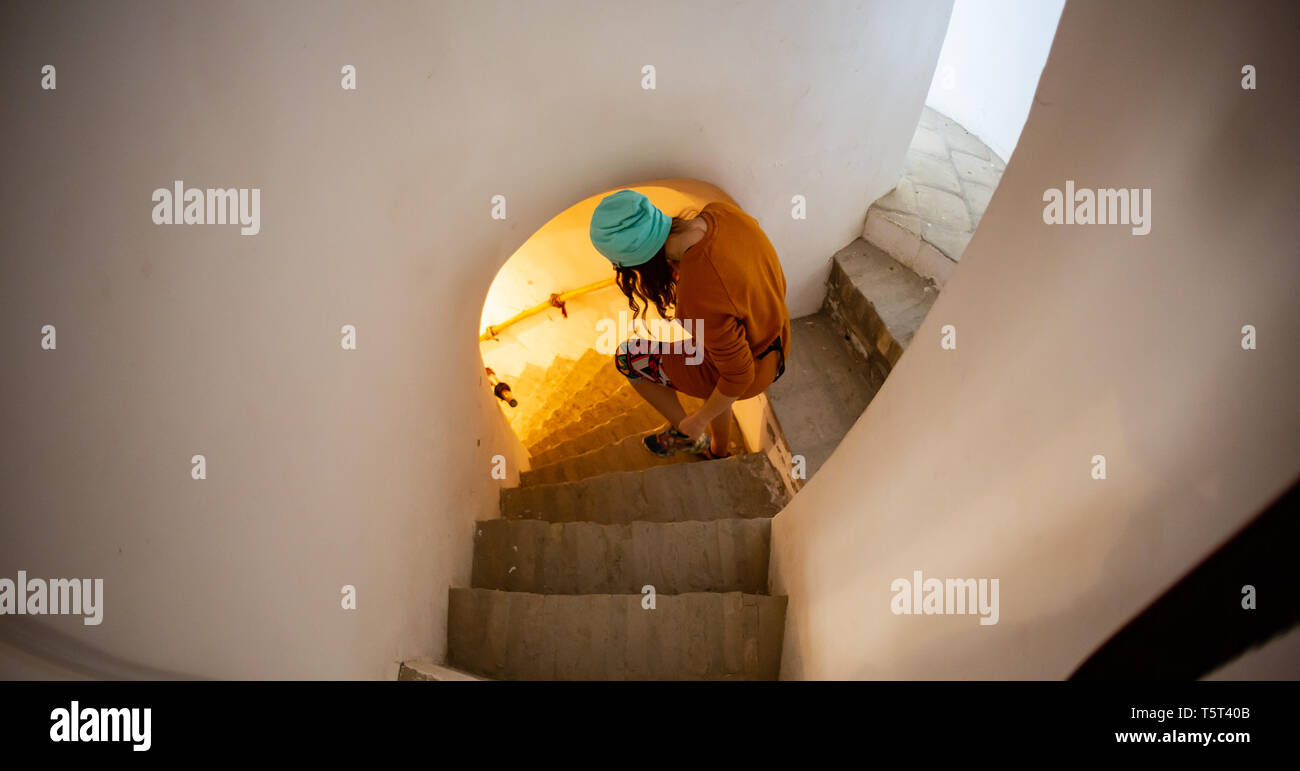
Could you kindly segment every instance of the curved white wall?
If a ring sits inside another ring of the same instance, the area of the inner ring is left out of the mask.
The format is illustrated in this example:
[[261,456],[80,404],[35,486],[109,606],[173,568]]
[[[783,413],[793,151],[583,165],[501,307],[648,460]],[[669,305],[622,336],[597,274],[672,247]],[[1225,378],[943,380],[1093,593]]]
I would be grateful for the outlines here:
[[[1300,362],[1292,344],[1300,335],[1298,186],[1300,124],[1291,33],[1300,21],[1296,5],[1221,6],[1180,3],[1081,2],[1068,4],[1020,145],[964,258],[888,381],[827,463],[773,523],[773,589],[789,594],[783,678],[951,679],[1064,678],[1111,635],[1269,503],[1300,471]],[[1152,227],[1144,237],[1121,225],[1048,225],[1043,222],[1044,192],[1071,179],[1081,187],[1150,187]],[[914,569],[934,578],[998,578],[999,623],[983,627],[970,615],[893,615],[891,581],[911,579]],[[1260,89],[1242,90],[1240,72],[1246,63],[1258,68]],[[1257,329],[1257,350],[1243,350],[1241,329],[1249,323]],[[956,349],[941,349],[941,329],[956,327]],[[1093,479],[1093,456],[1107,457],[1107,479]],[[1272,677],[1294,677],[1294,661],[1281,660]]]
[[1065,0],[956,0],[926,104],[952,118],[978,137],[1004,160],[1009,159],[1017,144],[1031,105]]
[[[585,196],[631,180],[689,176],[718,184],[760,220],[782,256],[795,315],[818,307],[830,254],[859,234],[867,205],[894,185],[931,76],[950,6],[939,3],[615,3],[564,2],[114,4],[76,9],[29,4],[6,8],[0,80],[7,120],[0,213],[6,241],[0,290],[3,511],[0,523],[0,575],[102,577],[107,591],[104,623],[92,629],[71,618],[4,618],[4,624],[41,625],[121,659],[164,670],[220,677],[384,677],[399,659],[443,654],[447,586],[467,584],[473,519],[494,516],[500,482],[489,478],[490,457],[515,448],[483,381],[476,336],[485,293],[502,262],[549,218]],[[261,233],[246,237],[230,226],[155,226],[150,192],[178,178],[193,186],[261,188]],[[342,324],[357,326],[359,350],[339,349]],[[357,586],[358,611],[339,609],[343,584]],[[41,351],[39,329],[57,325],[58,350]],[[207,455],[208,479],[190,479],[190,457]],[[790,219],[793,195],[807,196],[808,220]],[[357,67],[357,90],[340,89],[340,68]],[[491,220],[491,197],[507,197],[507,220]],[[57,66],[57,90],[39,88],[45,64]],[[657,67],[657,90],[640,88],[646,64]]]

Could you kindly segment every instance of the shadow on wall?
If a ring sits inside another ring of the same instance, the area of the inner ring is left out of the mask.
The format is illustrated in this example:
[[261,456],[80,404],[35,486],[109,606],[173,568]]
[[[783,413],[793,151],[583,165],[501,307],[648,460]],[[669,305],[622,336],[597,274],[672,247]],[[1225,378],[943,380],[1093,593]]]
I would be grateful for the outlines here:
[[[1245,653],[1259,649],[1295,629],[1300,620],[1300,597],[1286,589],[1300,586],[1300,564],[1292,557],[1300,532],[1300,478],[1267,509],[1123,627],[1080,665],[1070,678],[1088,680],[1165,679],[1190,680],[1208,676]],[[1256,590],[1262,591],[1269,600],[1255,605]],[[1275,672],[1296,671],[1292,667],[1279,667]]]

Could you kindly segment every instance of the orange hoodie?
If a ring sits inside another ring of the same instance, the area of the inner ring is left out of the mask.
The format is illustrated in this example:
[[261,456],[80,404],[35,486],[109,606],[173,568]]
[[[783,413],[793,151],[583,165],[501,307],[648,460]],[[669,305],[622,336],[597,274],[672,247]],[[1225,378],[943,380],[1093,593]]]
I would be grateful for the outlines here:
[[775,352],[756,359],[780,335],[784,354],[788,355],[790,338],[789,312],[785,302],[786,283],[778,255],[756,220],[734,205],[716,201],[705,206],[699,215],[709,225],[704,238],[685,252],[678,266],[677,303],[673,316],[680,321],[692,321],[689,330],[704,350],[703,360],[692,366],[685,357],[673,356],[663,358],[664,371],[679,391],[705,399],[715,390],[729,397],[750,398],[765,390],[775,378],[781,357]]

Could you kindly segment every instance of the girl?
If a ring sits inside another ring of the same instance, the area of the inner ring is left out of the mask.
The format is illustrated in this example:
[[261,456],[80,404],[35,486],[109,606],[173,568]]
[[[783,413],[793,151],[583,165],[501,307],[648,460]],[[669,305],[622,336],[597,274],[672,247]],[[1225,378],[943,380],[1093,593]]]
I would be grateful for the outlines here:
[[[720,459],[726,455],[732,421],[732,402],[761,394],[784,370],[790,335],[789,311],[785,303],[786,282],[775,250],[755,220],[733,204],[710,202],[694,218],[668,217],[640,193],[624,189],[604,198],[593,213],[589,234],[595,248],[615,265],[615,282],[627,297],[632,313],[642,318],[651,303],[665,319],[689,320],[695,345],[703,347],[703,356],[665,351],[631,341],[623,342],[615,356],[615,365],[641,396],[671,423],[669,429],[643,438],[648,451],[664,458],[683,451]],[[678,391],[706,400],[696,412],[687,415],[676,396]]]

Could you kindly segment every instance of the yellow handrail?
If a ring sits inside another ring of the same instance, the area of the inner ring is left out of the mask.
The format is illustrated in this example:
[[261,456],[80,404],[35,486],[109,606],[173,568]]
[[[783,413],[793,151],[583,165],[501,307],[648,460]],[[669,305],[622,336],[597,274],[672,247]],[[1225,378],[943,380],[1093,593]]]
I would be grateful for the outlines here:
[[578,288],[550,295],[549,299],[519,313],[507,320],[495,325],[489,325],[480,335],[480,342],[495,338],[503,330],[516,323],[553,307],[560,308],[564,312],[564,305],[569,299],[605,288],[614,284],[614,278],[610,277]]

